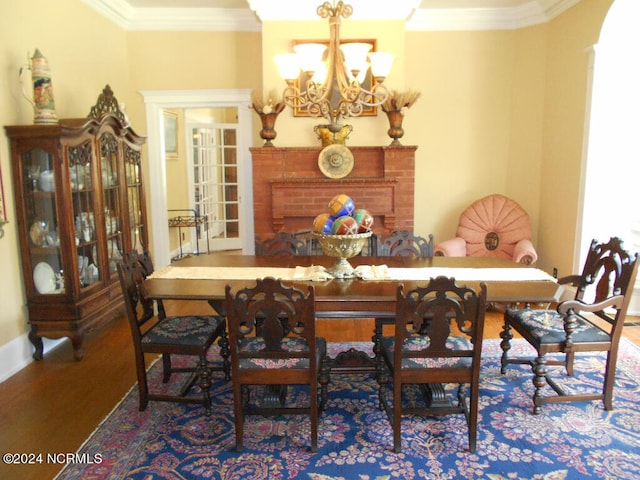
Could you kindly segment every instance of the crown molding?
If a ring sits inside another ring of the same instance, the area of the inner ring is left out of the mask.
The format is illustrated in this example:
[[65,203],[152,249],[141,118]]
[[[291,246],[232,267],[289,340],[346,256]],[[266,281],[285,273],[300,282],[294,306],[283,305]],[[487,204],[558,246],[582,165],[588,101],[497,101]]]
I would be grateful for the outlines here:
[[[294,2],[290,0],[247,0],[250,9],[256,13],[257,17],[263,21],[271,21],[318,20],[317,11],[319,0],[298,0]],[[353,13],[349,18],[353,20],[405,20],[411,16],[420,4],[422,0],[394,0],[391,9],[389,0],[346,0],[345,2],[353,8]]]
[[86,4],[93,8],[107,18],[126,30],[135,31],[261,31],[261,24],[255,14],[248,9],[214,8],[134,8],[125,0],[81,0]]
[[406,24],[406,31],[437,31],[488,30],[510,30],[522,28],[548,22],[582,0],[531,0],[521,5],[514,7],[490,8],[460,8],[418,9]]
[[[134,8],[125,0],[81,0],[86,4],[126,30],[186,31],[261,31],[261,21],[282,20],[318,20],[315,7],[310,8],[306,0],[248,0],[249,8]],[[350,0],[350,4],[355,7],[352,19],[359,20],[387,19],[394,20],[406,20],[406,31],[511,30],[546,23],[582,0],[530,0],[516,7],[486,8],[417,8],[420,0],[395,0],[393,13],[384,12],[384,7],[389,5],[388,0]],[[314,6],[319,0],[313,0]]]

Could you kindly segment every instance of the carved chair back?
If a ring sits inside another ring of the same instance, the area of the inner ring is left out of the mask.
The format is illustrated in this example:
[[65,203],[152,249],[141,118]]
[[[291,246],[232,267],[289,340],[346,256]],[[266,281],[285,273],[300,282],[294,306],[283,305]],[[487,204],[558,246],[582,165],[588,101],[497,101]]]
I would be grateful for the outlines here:
[[433,256],[434,249],[433,242],[433,235],[429,235],[428,239],[423,237],[414,235],[413,232],[405,230],[394,231],[390,236],[378,240],[378,245],[377,254],[381,256],[412,256],[428,258]]

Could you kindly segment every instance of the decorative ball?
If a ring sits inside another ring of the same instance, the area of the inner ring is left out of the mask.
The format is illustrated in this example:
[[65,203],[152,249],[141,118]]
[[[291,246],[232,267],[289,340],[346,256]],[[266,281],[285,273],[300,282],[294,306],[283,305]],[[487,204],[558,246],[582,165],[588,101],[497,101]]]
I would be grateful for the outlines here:
[[365,233],[371,231],[374,221],[373,217],[368,210],[364,209],[356,209],[352,215],[354,219],[355,219],[359,226],[358,233]]
[[332,234],[332,228],[335,220],[336,219],[327,213],[324,213],[319,215],[314,219],[313,224],[313,231],[319,233],[328,234]]
[[344,194],[337,194],[329,203],[329,212],[332,216],[336,218],[347,215],[351,215],[355,211],[355,206],[354,202],[348,195]]
[[336,235],[350,235],[357,234],[359,226],[356,220],[352,217],[348,215],[344,215],[337,218],[333,224],[332,233]]

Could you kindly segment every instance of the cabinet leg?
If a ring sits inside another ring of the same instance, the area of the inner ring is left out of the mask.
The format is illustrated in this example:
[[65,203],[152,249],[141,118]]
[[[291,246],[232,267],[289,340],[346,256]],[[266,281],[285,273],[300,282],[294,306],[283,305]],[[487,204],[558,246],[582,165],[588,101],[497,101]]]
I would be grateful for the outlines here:
[[70,337],[71,342],[74,350],[74,358],[79,361],[83,359],[84,351],[83,353],[82,344],[83,338],[81,337]]
[[41,337],[36,334],[32,329],[28,334],[28,338],[35,348],[33,355],[34,360],[39,361],[43,359],[43,342]]

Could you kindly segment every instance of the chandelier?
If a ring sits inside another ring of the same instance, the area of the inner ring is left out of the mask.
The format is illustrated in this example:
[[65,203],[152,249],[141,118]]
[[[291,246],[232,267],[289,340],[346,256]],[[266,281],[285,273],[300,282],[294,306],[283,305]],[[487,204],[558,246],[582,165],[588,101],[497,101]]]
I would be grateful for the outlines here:
[[[289,107],[304,110],[310,117],[322,117],[328,119],[328,129],[335,133],[343,127],[340,123],[341,118],[360,116],[366,107],[376,107],[382,105],[390,94],[383,83],[390,70],[394,58],[391,54],[380,52],[371,52],[372,45],[368,43],[349,42],[341,44],[339,34],[341,18],[348,18],[353,12],[353,8],[342,1],[332,3],[326,1],[316,9],[319,17],[329,19],[330,34],[329,45],[314,43],[301,43],[294,46],[295,53],[287,53],[276,56],[275,60],[281,75],[287,84],[283,94],[283,101]],[[363,82],[369,71],[371,75],[371,86],[367,87]],[[300,72],[304,73],[299,84]]]

